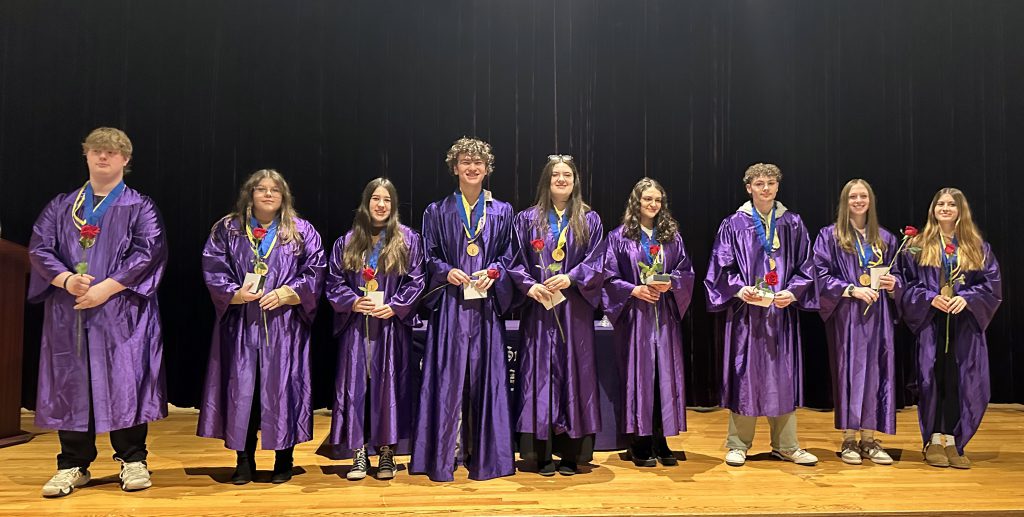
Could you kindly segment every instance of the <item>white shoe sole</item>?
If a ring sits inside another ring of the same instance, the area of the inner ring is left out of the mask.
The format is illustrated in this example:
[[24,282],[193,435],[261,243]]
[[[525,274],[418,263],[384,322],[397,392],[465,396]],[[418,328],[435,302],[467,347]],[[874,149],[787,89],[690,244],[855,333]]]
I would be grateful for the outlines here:
[[87,485],[91,479],[91,475],[87,474],[78,480],[70,487],[68,487],[66,491],[62,488],[52,492],[48,492],[45,486],[42,491],[42,497],[47,498],[57,498],[64,497],[71,494],[75,489]]
[[798,465],[805,466],[812,466],[816,465],[817,461],[809,462],[803,462],[795,460],[791,458],[787,458],[780,453],[774,450],[771,452],[771,456],[776,458],[780,460],[791,462]]
[[378,471],[376,478],[380,480],[389,480],[395,477],[395,470],[384,470],[382,471]]
[[350,481],[358,481],[364,479],[367,475],[365,471],[364,471],[357,474],[349,473],[346,475],[346,479]]

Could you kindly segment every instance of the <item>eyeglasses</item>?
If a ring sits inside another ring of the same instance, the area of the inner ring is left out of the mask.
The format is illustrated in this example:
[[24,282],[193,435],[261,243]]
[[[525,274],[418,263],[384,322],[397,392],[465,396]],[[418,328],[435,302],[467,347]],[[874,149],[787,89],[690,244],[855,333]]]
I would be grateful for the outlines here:
[[270,194],[275,197],[279,196],[283,193],[279,188],[273,187],[275,188],[269,188],[265,187],[259,186],[253,189],[253,193],[260,195],[264,195]]
[[562,162],[572,162],[574,158],[570,155],[560,155],[554,154],[556,155],[548,155],[548,161],[551,162],[559,161]]

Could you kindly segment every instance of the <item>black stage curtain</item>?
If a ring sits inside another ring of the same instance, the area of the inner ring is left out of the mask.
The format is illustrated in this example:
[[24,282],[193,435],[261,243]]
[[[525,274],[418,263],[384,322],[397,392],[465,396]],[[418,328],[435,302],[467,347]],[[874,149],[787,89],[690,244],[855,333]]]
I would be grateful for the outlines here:
[[[965,190],[978,222],[1003,265],[1005,301],[988,332],[994,402],[1024,402],[1024,381],[1012,331],[1023,239],[1009,231],[1013,209],[1010,167],[1024,156],[1024,3],[1016,1],[740,0],[305,1],[273,0],[143,2],[127,0],[3,0],[0,4],[0,208],[4,238],[27,244],[36,215],[53,195],[79,187],[87,176],[78,144],[96,125],[124,128],[136,144],[129,184],[154,198],[164,215],[172,253],[160,294],[171,402],[194,407],[200,399],[213,313],[200,273],[200,251],[214,221],[229,210],[244,176],[270,166],[284,172],[296,194],[298,210],[318,227],[327,246],[348,229],[361,187],[374,176],[387,175],[400,187],[402,219],[417,228],[426,204],[454,190],[442,156],[454,138],[476,134],[494,144],[498,164],[488,187],[519,210],[531,204],[539,171],[550,153],[572,154],[582,168],[586,195],[611,231],[619,222],[629,188],[644,174],[662,181],[701,278],[719,221],[746,199],[740,177],[749,163],[777,162],[785,172],[779,199],[802,215],[812,234],[832,221],[840,188],[851,177],[867,178],[878,194],[882,223],[891,229],[922,224],[935,190],[953,185]],[[699,285],[685,325],[689,405],[716,405],[720,363],[715,351],[715,319],[704,310],[704,291]],[[832,407],[823,326],[816,314],[803,314],[807,406]],[[336,355],[326,303],[316,324],[314,347],[315,403],[321,408],[330,404]],[[27,316],[24,402],[33,408],[41,312],[33,306]],[[899,342],[900,404],[914,403],[913,342],[902,328]]]

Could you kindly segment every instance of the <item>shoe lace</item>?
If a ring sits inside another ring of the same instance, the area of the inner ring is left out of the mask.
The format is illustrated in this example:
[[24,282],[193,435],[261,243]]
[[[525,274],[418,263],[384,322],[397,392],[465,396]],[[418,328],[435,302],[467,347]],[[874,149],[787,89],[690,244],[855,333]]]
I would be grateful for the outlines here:
[[64,484],[73,482],[79,473],[80,467],[73,467],[71,468],[58,470],[55,475],[51,479],[51,483],[59,483]]
[[123,480],[124,479],[145,476],[149,474],[148,469],[145,463],[140,461],[138,462],[128,462],[122,464],[122,469],[119,477]]
[[380,449],[380,456],[378,468],[382,469],[395,470],[394,456],[393,452],[389,446],[382,446]]
[[353,458],[353,468],[356,470],[361,470],[363,471],[368,470],[368,462],[365,449],[357,449],[355,454]]

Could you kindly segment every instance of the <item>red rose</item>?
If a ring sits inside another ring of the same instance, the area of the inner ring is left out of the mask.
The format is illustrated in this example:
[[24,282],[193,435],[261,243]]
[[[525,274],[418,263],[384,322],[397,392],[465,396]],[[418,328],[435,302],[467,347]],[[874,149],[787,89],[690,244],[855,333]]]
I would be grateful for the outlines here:
[[494,268],[489,268],[487,271],[487,277],[493,280],[497,280],[500,276],[500,273],[498,269]]
[[267,234],[267,230],[262,227],[257,227],[252,230],[252,234],[254,238],[258,240],[262,240]]
[[365,267],[362,272],[362,276],[364,281],[368,282],[375,279],[375,270],[369,267]]
[[916,227],[912,226],[906,226],[903,232],[904,235],[910,237],[916,236],[918,234],[918,230]]
[[544,241],[540,239],[535,239],[531,241],[532,248],[536,251],[539,252],[543,250],[544,248]]
[[658,255],[661,249],[659,245],[651,245],[649,250],[651,255],[654,256]]
[[764,277],[765,283],[770,286],[774,286],[778,284],[779,280],[778,275],[776,271],[769,271]]
[[100,228],[98,226],[86,224],[87,225],[83,225],[80,231],[81,238],[86,239],[95,239],[100,232]]
[[951,255],[955,253],[956,251],[956,247],[953,243],[949,243],[945,245],[945,250],[944,250],[947,255]]

